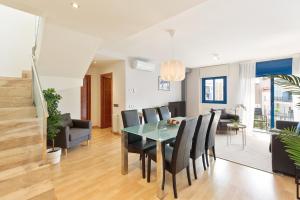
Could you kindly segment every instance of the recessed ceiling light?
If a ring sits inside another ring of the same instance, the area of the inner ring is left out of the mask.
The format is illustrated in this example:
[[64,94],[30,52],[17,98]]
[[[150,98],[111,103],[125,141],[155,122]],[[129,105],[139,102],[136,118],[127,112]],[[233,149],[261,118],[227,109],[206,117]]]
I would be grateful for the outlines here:
[[75,2],[72,2],[71,5],[73,8],[78,9],[79,8],[79,4]]
[[220,59],[219,55],[215,53],[216,54],[212,54],[214,60],[219,61]]

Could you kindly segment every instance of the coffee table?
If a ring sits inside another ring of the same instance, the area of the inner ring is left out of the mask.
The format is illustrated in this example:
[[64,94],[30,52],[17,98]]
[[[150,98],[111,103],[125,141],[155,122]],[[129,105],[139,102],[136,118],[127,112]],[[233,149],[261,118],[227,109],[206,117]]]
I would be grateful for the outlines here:
[[240,129],[242,132],[242,140],[243,150],[246,145],[246,133],[245,128],[246,130],[246,125],[234,123],[231,123],[227,124],[228,133],[227,134],[227,145],[231,144],[231,133],[233,130],[237,134]]

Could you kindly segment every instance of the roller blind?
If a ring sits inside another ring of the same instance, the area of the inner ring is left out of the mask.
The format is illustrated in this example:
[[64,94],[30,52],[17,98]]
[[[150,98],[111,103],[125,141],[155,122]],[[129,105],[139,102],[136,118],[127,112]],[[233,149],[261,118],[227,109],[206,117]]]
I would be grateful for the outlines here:
[[287,74],[287,75],[292,74],[292,66],[293,60],[292,58],[288,58],[286,59],[274,60],[261,62],[257,62],[256,65],[256,77],[261,77],[270,75]]

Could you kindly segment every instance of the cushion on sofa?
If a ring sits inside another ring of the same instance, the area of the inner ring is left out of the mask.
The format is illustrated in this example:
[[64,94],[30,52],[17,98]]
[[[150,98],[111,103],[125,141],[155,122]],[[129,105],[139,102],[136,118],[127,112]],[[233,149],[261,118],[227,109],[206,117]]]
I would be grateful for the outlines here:
[[66,114],[62,114],[61,117],[61,126],[64,127],[69,126],[71,128],[73,127],[73,123],[71,118],[70,113],[64,113]]
[[80,138],[88,136],[90,134],[90,130],[89,129],[79,128],[71,128],[69,134],[70,132],[69,138],[70,136],[70,141],[72,141],[80,139]]

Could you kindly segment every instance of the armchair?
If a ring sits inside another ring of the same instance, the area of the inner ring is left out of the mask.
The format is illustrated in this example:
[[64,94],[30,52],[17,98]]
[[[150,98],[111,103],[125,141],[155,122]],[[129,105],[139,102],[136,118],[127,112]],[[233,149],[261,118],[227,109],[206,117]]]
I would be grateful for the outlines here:
[[79,120],[71,119],[70,114],[71,113],[67,113],[62,115],[61,125],[60,128],[60,132],[56,138],[55,141],[56,145],[64,149],[65,151],[66,156],[67,154],[67,149],[71,148],[80,144],[81,142],[86,141],[87,141],[88,146],[91,138],[92,123],[88,120]]

